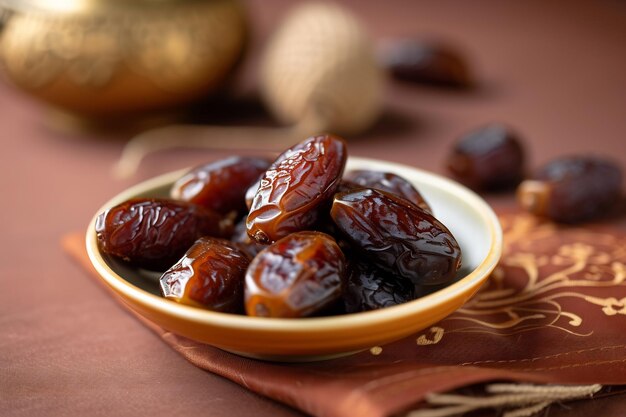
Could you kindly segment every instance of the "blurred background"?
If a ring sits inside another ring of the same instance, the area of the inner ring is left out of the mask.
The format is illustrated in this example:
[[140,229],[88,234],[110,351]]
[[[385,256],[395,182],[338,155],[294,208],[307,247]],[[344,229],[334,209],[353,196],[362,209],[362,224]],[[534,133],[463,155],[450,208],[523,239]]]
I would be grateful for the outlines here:
[[[275,125],[286,124],[258,94],[267,84],[261,74],[262,64],[271,49],[270,40],[284,24],[285,17],[298,8],[298,2],[146,0],[136,1],[4,1],[2,48],[7,100],[1,104],[8,108],[24,103],[39,125],[68,135],[71,128],[92,128],[75,136],[95,137],[118,125],[136,130],[154,124],[190,121],[195,123],[241,125]],[[459,89],[390,80],[384,87],[380,114],[353,136],[366,139],[382,135],[400,145],[427,145],[433,153],[461,131],[480,122],[505,121],[519,128],[529,139],[546,142],[542,153],[548,157],[559,151],[561,142],[575,142],[583,130],[589,138],[617,131],[623,114],[624,71],[624,4],[618,1],[506,4],[484,0],[461,6],[453,2],[387,2],[384,8],[374,2],[343,1],[338,3],[362,26],[381,66],[385,66],[384,47],[404,38],[447,44],[460,56],[469,72],[472,88]],[[329,31],[328,38],[343,36],[323,27],[314,31]],[[114,137],[129,137],[129,132],[116,132]],[[429,158],[429,169],[436,169],[434,158]],[[48,104],[36,105],[28,96]],[[387,146],[373,141],[368,146]],[[575,144],[574,150],[588,150]]]
[[[295,124],[302,115],[285,115],[273,94],[287,96],[307,82],[307,71],[327,63],[306,62],[303,78],[281,84],[263,77],[264,63],[273,50],[270,41],[299,2],[279,1],[67,1],[4,1],[2,51],[4,79],[1,102],[4,134],[21,146],[38,141],[31,152],[62,153],[64,146],[81,157],[69,159],[74,169],[66,171],[74,181],[76,172],[97,166],[104,178],[126,140],[151,127],[177,123],[238,126],[286,126]],[[384,83],[374,100],[378,106],[360,127],[346,130],[352,153],[364,156],[382,155],[394,161],[442,172],[446,154],[454,140],[467,131],[492,121],[509,124],[522,136],[534,166],[567,152],[602,152],[602,141],[623,141],[626,82],[624,49],[626,6],[618,1],[504,4],[496,1],[477,1],[473,3],[388,1],[383,7],[376,2],[338,1],[361,27],[383,72]],[[388,49],[403,38],[430,45],[446,44],[463,63],[468,84],[460,88],[440,83],[402,81],[389,75]],[[172,150],[148,156],[134,180],[213,158],[221,151]],[[290,77],[279,72],[294,46],[289,44],[269,70],[279,73],[273,78]],[[372,81],[367,80],[343,95],[363,97]],[[323,25],[309,33],[328,32],[327,39],[344,36]],[[319,52],[308,50],[298,52],[296,59]],[[335,54],[345,56],[340,47]]]

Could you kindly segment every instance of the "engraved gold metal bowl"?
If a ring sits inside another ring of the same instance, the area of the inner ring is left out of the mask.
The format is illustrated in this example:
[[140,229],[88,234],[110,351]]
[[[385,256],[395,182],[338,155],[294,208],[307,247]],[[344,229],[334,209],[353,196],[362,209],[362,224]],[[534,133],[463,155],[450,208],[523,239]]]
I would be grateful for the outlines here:
[[[433,293],[404,304],[375,311],[337,316],[293,319],[260,318],[215,312],[176,303],[161,297],[156,277],[151,278],[119,261],[103,256],[98,250],[95,229],[95,216],[88,228],[86,236],[86,245],[90,260],[103,281],[135,312],[162,327],[185,337],[245,356],[267,360],[288,361],[318,360],[344,355],[388,343],[416,333],[441,320],[462,306],[485,282],[501,256],[502,246],[502,232],[498,219],[487,203],[473,192],[453,181],[431,173],[410,167],[382,161],[349,157],[347,169],[370,169],[393,172],[409,180],[420,190],[431,206],[435,214],[455,235],[463,252],[463,265],[454,283]],[[170,185],[186,171],[179,171],[163,175],[135,186],[119,194],[105,204],[97,213],[133,197],[167,197]]]
[[124,116],[128,114],[174,108],[210,94],[222,86],[242,53],[246,35],[246,25],[242,6],[237,0],[0,0],[0,57],[5,78],[25,92],[67,113],[88,118],[103,116]]

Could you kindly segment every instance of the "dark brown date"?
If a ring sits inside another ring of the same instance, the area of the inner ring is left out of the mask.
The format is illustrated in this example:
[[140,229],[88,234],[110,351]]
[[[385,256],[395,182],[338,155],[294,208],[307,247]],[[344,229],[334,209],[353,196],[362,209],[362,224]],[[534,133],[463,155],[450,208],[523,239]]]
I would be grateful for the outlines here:
[[257,255],[249,266],[245,283],[245,303],[247,315],[255,316],[292,318],[309,316],[330,306],[341,297],[346,277],[346,268],[344,256],[335,241],[329,236],[320,232],[305,231],[294,233],[272,244]]
[[248,188],[270,167],[270,162],[261,158],[235,156],[199,166],[193,169],[176,181],[171,190],[172,198],[197,204],[223,214],[233,211],[242,214],[246,212],[245,195]]
[[[264,173],[259,176],[259,178],[247,189],[245,196],[245,201],[248,211],[251,209],[254,198],[260,186]],[[286,158],[290,156],[290,152],[286,151],[281,154],[277,157],[277,159],[271,164],[276,165]]]
[[343,140],[331,135],[321,135],[308,138],[282,154],[263,176],[253,201],[246,223],[248,234],[259,243],[273,242],[293,232],[309,229],[318,219],[320,212],[330,201],[340,182],[347,158],[346,146]]
[[344,295],[344,299],[345,309],[347,313],[353,313],[374,310],[401,304],[415,299],[415,286],[411,281],[405,278],[386,273],[362,260],[358,260],[350,263],[349,269],[350,273]]
[[469,66],[464,58],[455,48],[442,44],[408,39],[391,42],[382,51],[383,63],[395,78],[404,81],[458,88],[466,88],[471,86],[472,82]]
[[409,279],[416,285],[426,284],[430,285],[450,282],[454,277],[461,264],[461,250],[453,235],[443,224],[430,214],[401,198],[377,189],[363,189],[355,191],[336,194],[332,205],[331,214],[334,222],[354,247],[362,251],[366,257],[382,269]]
[[455,179],[471,188],[478,190],[494,190],[515,187],[522,179],[524,175],[524,152],[519,137],[509,128],[501,124],[494,123],[470,132],[459,139],[448,158],[447,163],[448,169]]
[[362,188],[376,188],[396,195],[406,199],[431,214],[432,210],[418,190],[407,180],[393,173],[367,170],[355,170],[347,172],[344,176],[344,180],[358,185]]
[[246,207],[249,211],[252,205],[252,203],[257,192],[260,186],[261,179],[260,178],[255,182],[246,190],[245,197],[245,201]]
[[268,246],[259,243],[250,238],[247,233],[246,224],[246,219],[244,218],[235,225],[233,234],[230,239],[239,248],[250,255],[252,259],[262,250]]
[[161,199],[132,199],[105,211],[97,217],[95,225],[100,252],[120,258],[133,265],[153,270],[162,271],[173,265],[200,236],[207,235],[224,237],[232,233],[232,220],[224,219],[217,213],[191,203]]
[[202,237],[196,241],[180,260],[163,274],[160,279],[161,291],[164,297],[186,305],[197,306],[220,312],[243,313],[243,293],[245,274],[251,258],[232,243],[227,240],[207,237]]
[[336,191],[337,193],[350,191],[363,188],[364,187],[351,181],[345,179],[345,175],[340,182],[338,187]]
[[585,221],[604,214],[618,200],[622,193],[623,179],[623,174],[619,166],[608,160],[596,157],[577,156],[556,159],[545,166],[533,180],[526,180],[519,185],[517,194],[520,205],[534,214],[547,217],[557,222],[572,223]]

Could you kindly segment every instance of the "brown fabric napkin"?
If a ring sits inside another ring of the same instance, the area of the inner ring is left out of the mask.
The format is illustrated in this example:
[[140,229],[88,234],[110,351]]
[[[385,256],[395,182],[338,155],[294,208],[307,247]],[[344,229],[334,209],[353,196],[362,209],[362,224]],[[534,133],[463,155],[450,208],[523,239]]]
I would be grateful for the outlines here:
[[[430,393],[445,392],[475,383],[506,380],[511,381],[564,384],[626,384],[626,234],[606,227],[560,227],[520,213],[501,216],[505,237],[504,255],[487,285],[461,309],[432,327],[400,341],[348,357],[323,362],[299,364],[270,363],[243,358],[176,335],[141,319],[169,345],[195,365],[225,377],[251,390],[317,416],[328,417],[379,417],[391,415],[413,407]],[[85,252],[82,233],[64,238],[64,248],[86,268],[94,273]]]

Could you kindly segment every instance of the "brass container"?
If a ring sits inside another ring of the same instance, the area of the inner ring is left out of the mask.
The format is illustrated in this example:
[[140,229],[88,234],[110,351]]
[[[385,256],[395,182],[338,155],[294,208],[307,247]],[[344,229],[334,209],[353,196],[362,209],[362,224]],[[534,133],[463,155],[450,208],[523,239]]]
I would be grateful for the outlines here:
[[246,36],[246,24],[242,5],[236,0],[0,0],[0,58],[6,78],[21,89],[55,107],[81,117],[122,116],[165,109],[172,109],[208,95],[221,88],[241,56]]

